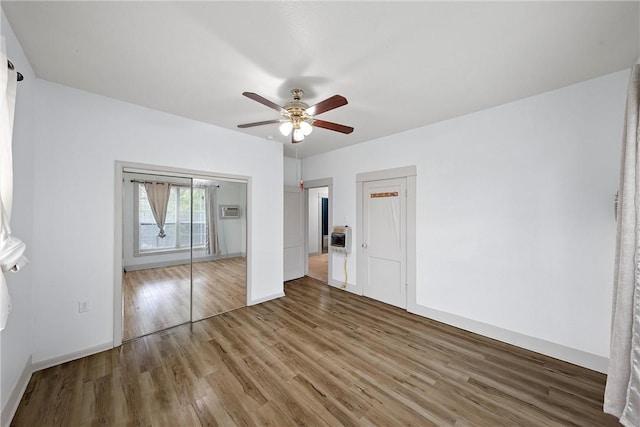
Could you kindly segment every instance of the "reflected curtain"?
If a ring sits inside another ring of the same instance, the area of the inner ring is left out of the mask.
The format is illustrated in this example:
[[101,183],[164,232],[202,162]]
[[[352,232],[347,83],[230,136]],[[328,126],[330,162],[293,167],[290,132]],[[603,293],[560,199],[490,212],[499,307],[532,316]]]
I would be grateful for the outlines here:
[[13,196],[12,134],[13,130],[17,79],[17,71],[8,69],[4,37],[0,37],[0,331],[5,328],[11,306],[5,273],[9,271],[16,272],[26,264],[27,260],[24,254],[26,247],[24,243],[16,237],[11,235],[10,224]]
[[171,184],[160,182],[144,183],[149,204],[157,226],[159,229],[158,237],[163,238],[167,235],[166,234],[164,229],[166,220],[167,208],[170,196]]
[[207,253],[210,255],[218,255],[221,253],[218,234],[219,226],[217,216],[217,194],[218,186],[207,186],[205,193],[206,218],[207,238]]
[[640,182],[640,158],[638,154],[638,140],[640,80],[640,64],[633,67],[628,88],[627,99],[617,215],[616,251],[609,367],[605,392],[604,411],[618,417],[621,423],[627,427],[640,425],[640,233]]

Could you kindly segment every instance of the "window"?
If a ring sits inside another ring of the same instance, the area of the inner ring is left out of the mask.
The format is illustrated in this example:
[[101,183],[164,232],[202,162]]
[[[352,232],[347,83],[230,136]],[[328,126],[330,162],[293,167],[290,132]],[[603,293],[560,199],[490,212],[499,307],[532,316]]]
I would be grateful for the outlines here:
[[138,232],[138,253],[149,253],[161,251],[165,252],[173,250],[188,249],[191,244],[191,232],[193,228],[193,248],[202,248],[206,246],[207,235],[206,228],[205,195],[204,188],[193,188],[193,223],[191,228],[191,188],[182,186],[172,186],[170,192],[165,223],[165,230],[166,236],[162,238],[158,237],[158,229],[148,201],[146,192],[143,185],[138,185],[138,218],[135,222]]

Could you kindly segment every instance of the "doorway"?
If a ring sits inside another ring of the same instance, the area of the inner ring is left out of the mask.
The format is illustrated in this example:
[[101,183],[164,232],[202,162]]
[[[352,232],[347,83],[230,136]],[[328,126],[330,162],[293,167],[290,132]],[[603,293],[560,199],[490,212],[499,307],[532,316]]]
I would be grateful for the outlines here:
[[307,238],[308,270],[307,275],[325,283],[329,283],[329,276],[328,272],[329,266],[329,213],[330,209],[329,202],[329,186],[307,188]]
[[[114,344],[186,323],[197,321],[245,306],[247,302],[247,215],[248,180],[179,172],[173,173],[161,170],[122,167],[120,171],[121,183],[121,280],[116,282],[116,296],[120,285],[120,298],[115,305]],[[118,322],[118,302],[122,303]]]

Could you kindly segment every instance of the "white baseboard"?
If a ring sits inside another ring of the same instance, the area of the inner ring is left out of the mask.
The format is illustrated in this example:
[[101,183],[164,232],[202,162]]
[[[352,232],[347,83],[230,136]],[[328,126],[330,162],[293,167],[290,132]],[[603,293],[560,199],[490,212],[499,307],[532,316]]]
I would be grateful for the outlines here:
[[328,285],[358,295],[363,296],[363,291],[357,284],[347,283],[347,287],[344,287],[344,282],[335,280],[336,279],[330,279]]
[[68,354],[45,360],[34,363],[32,361],[32,356],[29,357],[17,383],[10,395],[5,405],[2,409],[0,419],[0,425],[3,427],[9,427],[27,387],[33,373],[38,371],[87,356],[111,349],[113,348],[113,342],[103,344]]
[[2,409],[1,414],[0,424],[3,427],[9,427],[14,416],[18,408],[20,402],[25,392],[33,372],[32,367],[32,361],[31,356],[29,356],[21,374],[5,405]]
[[[192,263],[190,259],[180,259],[176,260],[172,260],[159,262],[127,265],[123,267],[125,271],[135,271],[156,268],[167,267],[188,264]],[[230,253],[232,254],[214,255],[210,255],[199,257],[193,257],[193,263],[212,261],[223,259],[239,257],[245,257],[247,253]]]
[[267,301],[283,297],[285,296],[284,292],[280,292],[275,294],[263,297],[257,299],[253,299],[253,300],[249,302],[248,306],[256,305]]
[[102,344],[75,352],[33,363],[32,366],[32,371],[35,372],[64,363],[105,351],[113,348],[113,342],[111,341],[106,343]]
[[453,314],[414,304],[406,311],[487,337],[564,361],[596,371],[607,374],[608,366],[608,358],[600,356],[541,339],[466,318]]

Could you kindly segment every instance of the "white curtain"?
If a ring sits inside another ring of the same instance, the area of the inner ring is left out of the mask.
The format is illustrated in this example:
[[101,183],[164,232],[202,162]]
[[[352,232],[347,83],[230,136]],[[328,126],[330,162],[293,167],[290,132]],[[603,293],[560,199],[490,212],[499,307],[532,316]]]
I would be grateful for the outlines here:
[[0,331],[5,328],[11,306],[5,273],[9,271],[16,272],[27,263],[24,253],[26,246],[20,239],[11,235],[10,220],[12,208],[13,188],[12,139],[17,79],[17,72],[8,68],[4,37],[0,37],[0,182]]
[[640,157],[638,151],[638,140],[640,81],[640,65],[635,65],[632,70],[628,89],[625,122],[617,216],[617,233],[610,355],[604,403],[604,411],[617,417],[625,427],[640,426],[640,214]]
[[207,186],[205,193],[206,218],[207,236],[207,253],[210,255],[218,255],[221,253],[218,234],[217,203],[217,194],[218,186]]
[[169,199],[170,196],[171,184],[160,182],[144,183],[144,185],[151,210],[159,230],[158,237],[163,238],[167,235],[164,230]]

